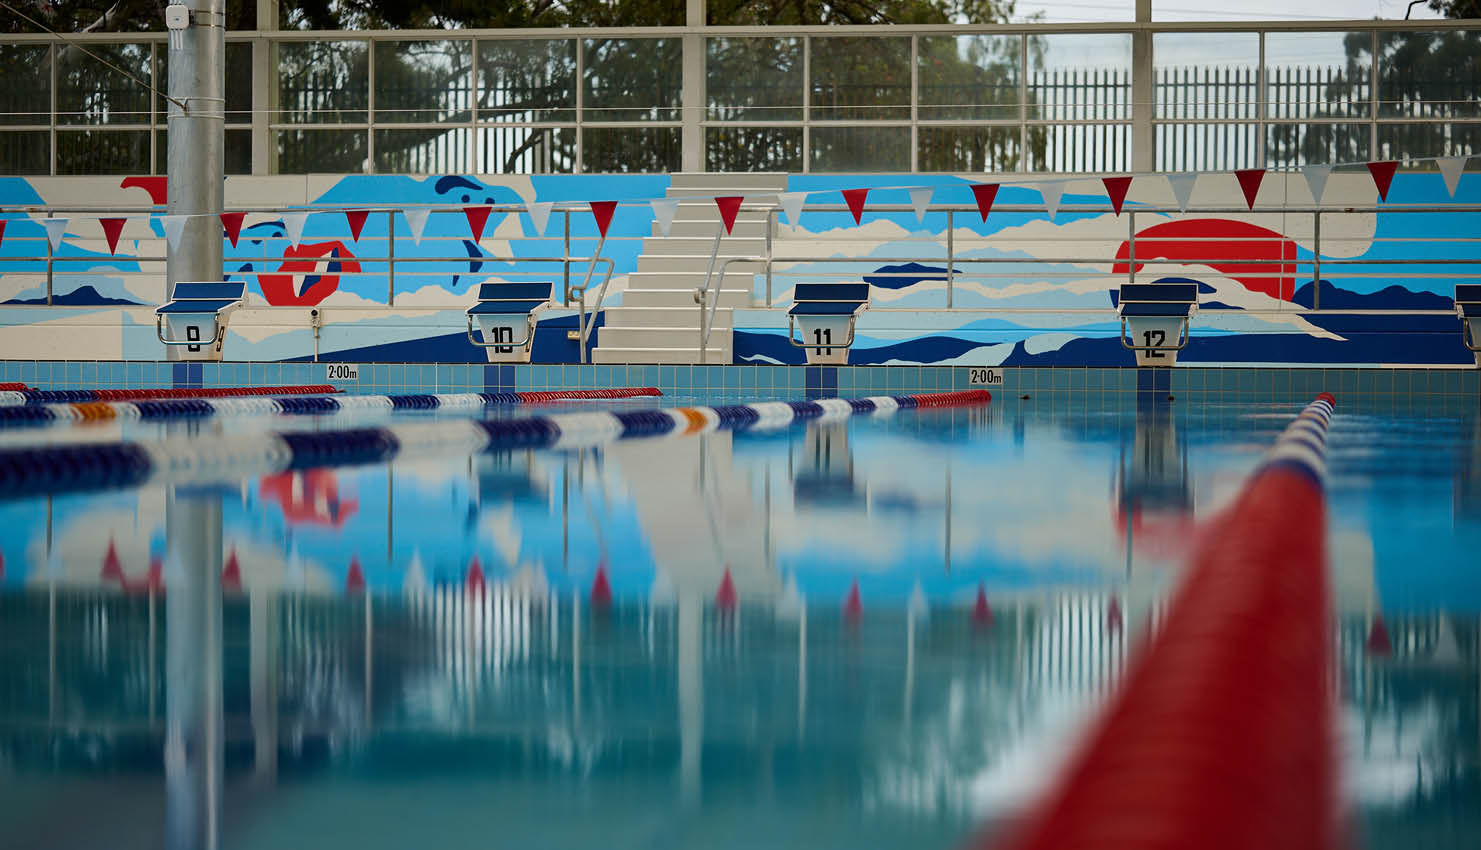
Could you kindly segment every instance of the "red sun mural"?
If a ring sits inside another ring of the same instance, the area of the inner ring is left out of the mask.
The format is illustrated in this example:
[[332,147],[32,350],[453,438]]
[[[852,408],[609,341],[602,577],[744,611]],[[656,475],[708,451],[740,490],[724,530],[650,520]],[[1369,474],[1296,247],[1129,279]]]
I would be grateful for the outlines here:
[[[1216,219],[1195,219],[1162,223],[1138,231],[1135,238],[1136,272],[1144,269],[1143,260],[1170,260],[1208,267],[1242,284],[1246,289],[1286,301],[1293,300],[1295,288],[1297,244],[1276,231],[1240,221]],[[1124,240],[1118,249],[1113,273],[1126,274],[1129,270],[1130,244]],[[1152,275],[1171,270],[1171,266],[1159,263],[1152,267]]]
[[315,525],[340,529],[358,510],[358,501],[352,498],[341,498],[336,476],[332,470],[315,469],[298,472],[287,472],[263,477],[258,484],[260,497],[279,503],[288,526]]
[[282,262],[275,273],[263,273],[258,276],[259,285],[266,301],[272,306],[316,306],[338,289],[341,274],[360,273],[361,266],[347,246],[338,240],[320,243],[305,243],[285,249]]

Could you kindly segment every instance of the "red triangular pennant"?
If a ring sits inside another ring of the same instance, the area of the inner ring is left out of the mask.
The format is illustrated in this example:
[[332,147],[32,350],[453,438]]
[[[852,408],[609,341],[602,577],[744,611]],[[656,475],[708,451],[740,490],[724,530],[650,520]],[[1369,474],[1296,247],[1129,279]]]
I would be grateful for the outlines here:
[[715,607],[722,610],[733,610],[737,604],[737,595],[728,565],[725,570],[720,584],[715,596]]
[[1123,614],[1121,606],[1118,599],[1113,596],[1110,601],[1107,613],[1107,627],[1110,632],[1120,632],[1123,627]]
[[743,201],[743,196],[715,197],[715,202],[719,210],[727,234],[731,233],[741,205]]
[[984,587],[980,582],[972,614],[972,621],[979,626],[987,626],[992,624],[993,615],[986,596]]
[[1248,208],[1252,209],[1265,172],[1265,169],[1247,169],[1234,171],[1246,200]]
[[1394,161],[1377,161],[1366,164],[1376,185],[1381,200],[1386,202],[1386,196],[1397,168],[1398,163]]
[[844,605],[844,615],[846,619],[851,622],[856,622],[862,617],[862,609],[861,598],[857,579],[854,579]]
[[1115,214],[1119,215],[1133,179],[1131,176],[1103,177],[1102,181],[1105,186]]
[[485,576],[480,560],[474,555],[469,565],[466,576],[466,581],[467,589],[471,592],[481,592],[484,588],[486,583]]
[[[364,225],[368,216],[368,210],[345,210],[345,215],[349,226],[353,241],[358,242]],[[476,232],[481,234],[482,226],[482,222],[480,222]],[[484,207],[484,217],[487,218],[487,208]]]
[[103,561],[101,571],[101,579],[105,581],[115,580],[121,582],[125,579],[120,560],[117,554],[114,540],[111,537]]
[[366,587],[366,579],[362,568],[357,556],[352,556],[352,560],[350,564],[346,580],[346,592],[351,593],[363,592]]
[[999,188],[999,184],[973,184],[971,188],[978,207],[979,212],[984,222],[989,214]]
[[1381,615],[1377,615],[1372,624],[1365,643],[1365,651],[1368,656],[1387,657],[1392,654],[1392,643],[1385,623]]
[[3,244],[4,233],[5,229],[6,221],[5,219],[0,219],[0,244]]
[[222,573],[221,580],[222,590],[230,592],[236,592],[242,590],[242,579],[239,561],[234,547],[230,552]]
[[220,217],[228,239],[233,247],[237,246],[239,236],[242,229],[245,213],[239,212],[221,213]]
[[482,237],[484,228],[492,208],[488,206],[471,206],[462,208],[467,219],[474,242],[480,241]]
[[596,222],[600,235],[605,237],[617,205],[617,201],[593,201],[588,204]]
[[867,188],[843,190],[841,193],[857,224],[861,224],[861,217],[869,189]]
[[[612,593],[605,565],[599,565],[590,591],[590,602],[594,608],[603,608],[610,607],[612,600]],[[615,202],[596,202],[605,204],[610,203],[615,204]]]
[[99,220],[108,242],[110,254],[116,254],[116,250],[122,229],[125,223],[126,219],[122,218],[102,218]]

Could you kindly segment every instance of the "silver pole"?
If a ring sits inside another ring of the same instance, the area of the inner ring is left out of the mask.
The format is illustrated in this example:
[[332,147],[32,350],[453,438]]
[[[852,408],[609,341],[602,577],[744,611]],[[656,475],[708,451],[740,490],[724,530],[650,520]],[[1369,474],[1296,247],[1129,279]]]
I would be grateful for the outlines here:
[[[168,213],[187,216],[177,249],[167,251],[166,277],[170,292],[177,282],[220,280],[223,272],[222,226],[219,217],[224,207],[224,0],[179,0],[170,5],[185,5],[190,11],[190,25],[173,41],[169,50],[168,161]],[[177,359],[179,346],[169,346],[169,358]]]

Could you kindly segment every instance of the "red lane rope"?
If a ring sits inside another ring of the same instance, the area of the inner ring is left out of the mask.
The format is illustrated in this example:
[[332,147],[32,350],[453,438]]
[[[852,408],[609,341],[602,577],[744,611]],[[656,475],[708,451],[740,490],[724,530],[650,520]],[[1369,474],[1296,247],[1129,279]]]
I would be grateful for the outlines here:
[[924,394],[914,394],[910,396],[915,401],[918,408],[936,408],[980,405],[991,401],[991,395],[987,390],[977,389]]
[[22,382],[0,382],[0,391],[26,391],[34,388]]
[[1060,784],[1006,844],[1014,850],[1160,848],[1332,850],[1338,844],[1334,703],[1331,691],[1331,608],[1326,565],[1325,503],[1321,481],[1326,418],[1330,413],[1330,396],[1322,395],[1284,435],[1228,513],[1216,523],[1194,554],[1191,573],[1173,599],[1162,631],[1131,665],[1122,686]]
[[616,388],[545,391],[522,391],[513,393],[526,403],[536,403],[578,400],[609,399],[622,399],[644,397],[661,396],[663,392],[653,387],[621,387]]

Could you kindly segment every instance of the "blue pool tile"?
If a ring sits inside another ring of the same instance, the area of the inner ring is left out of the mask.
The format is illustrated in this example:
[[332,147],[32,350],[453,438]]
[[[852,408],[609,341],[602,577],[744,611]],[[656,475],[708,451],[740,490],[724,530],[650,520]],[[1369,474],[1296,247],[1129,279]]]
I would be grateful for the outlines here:
[[757,387],[757,371],[755,367],[746,366],[734,367],[737,374],[738,387],[742,394],[755,394]]

